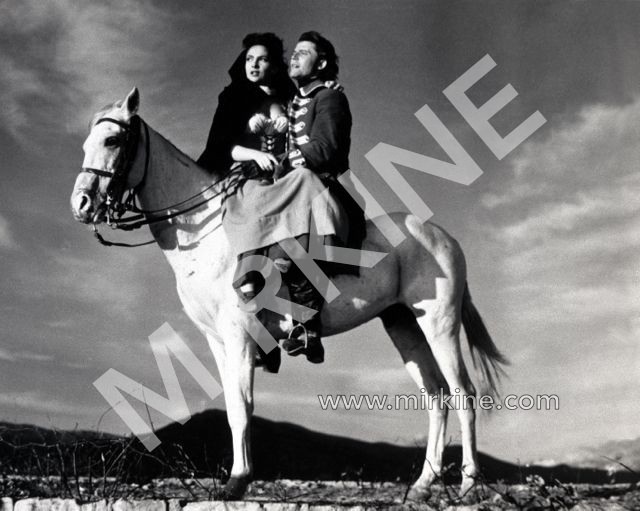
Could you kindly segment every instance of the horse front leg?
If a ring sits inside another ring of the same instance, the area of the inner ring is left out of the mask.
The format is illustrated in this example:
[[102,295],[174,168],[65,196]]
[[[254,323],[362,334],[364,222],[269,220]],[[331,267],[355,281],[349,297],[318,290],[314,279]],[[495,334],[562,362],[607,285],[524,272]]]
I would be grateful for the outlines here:
[[227,332],[224,341],[224,355],[219,358],[223,359],[223,364],[218,363],[223,385],[228,422],[231,430],[233,449],[233,463],[229,479],[223,489],[222,498],[226,500],[238,500],[243,496],[251,480],[253,468],[251,456],[250,437],[250,426],[253,409],[253,394],[255,343],[243,330],[234,329],[234,332]]

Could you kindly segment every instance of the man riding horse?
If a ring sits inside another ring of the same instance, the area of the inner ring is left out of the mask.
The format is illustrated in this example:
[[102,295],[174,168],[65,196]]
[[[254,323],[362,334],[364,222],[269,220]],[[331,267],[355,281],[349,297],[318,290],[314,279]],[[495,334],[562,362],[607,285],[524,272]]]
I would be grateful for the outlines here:
[[[316,173],[345,210],[348,223],[348,234],[344,242],[351,247],[359,247],[365,232],[364,214],[358,205],[337,180],[338,176],[347,171],[349,167],[350,136],[352,120],[347,98],[336,81],[338,76],[338,58],[332,43],[316,31],[302,33],[291,57],[289,75],[298,84],[298,91],[289,105],[289,129],[287,162],[292,169],[306,168]],[[304,304],[319,311],[324,301],[321,295],[311,284],[304,274],[298,270],[285,280],[294,296],[294,300],[302,299]],[[306,325],[307,333],[313,333],[308,342],[320,344],[320,315],[316,314]],[[301,348],[298,339],[288,339],[282,345],[289,354],[294,354]],[[348,268],[342,268],[342,272],[350,272]]]

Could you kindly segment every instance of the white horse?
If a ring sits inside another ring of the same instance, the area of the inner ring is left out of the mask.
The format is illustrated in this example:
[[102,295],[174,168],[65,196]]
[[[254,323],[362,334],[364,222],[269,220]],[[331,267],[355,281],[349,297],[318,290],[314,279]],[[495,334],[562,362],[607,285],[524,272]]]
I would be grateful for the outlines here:
[[[154,239],[163,251],[175,273],[178,293],[188,315],[207,338],[219,369],[233,441],[233,466],[223,495],[230,499],[240,498],[251,480],[252,470],[249,427],[253,409],[253,383],[256,351],[255,342],[245,329],[251,315],[240,308],[232,284],[236,260],[232,253],[220,219],[220,196],[211,193],[211,184],[222,176],[212,176],[137,117],[139,94],[135,87],[126,99],[96,114],[84,145],[85,159],[71,197],[72,212],[78,221],[95,224],[104,221],[108,211],[113,212],[122,196],[120,188],[135,189],[140,206],[146,213]],[[394,214],[390,217],[407,238],[394,248],[369,220],[363,250],[389,253],[372,268],[362,268],[360,276],[344,275],[332,279],[341,294],[323,308],[321,315],[324,334],[331,335],[346,331],[377,317],[381,318],[385,329],[398,350],[411,377],[419,387],[434,395],[454,389],[464,400],[476,392],[463,361],[459,336],[463,324],[470,347],[478,356],[480,368],[491,389],[495,390],[495,376],[506,361],[495,346],[471,300],[466,283],[465,259],[458,243],[441,228],[409,214]],[[428,499],[430,485],[441,475],[448,407],[435,406],[428,409],[429,425],[426,458],[420,475],[411,488],[409,497],[416,500]],[[459,418],[463,453],[461,494],[465,494],[473,485],[479,473],[475,431],[475,412],[473,407],[460,407],[456,410]],[[286,336],[281,324],[275,323],[268,328],[276,339]],[[191,209],[186,198],[209,197]]]

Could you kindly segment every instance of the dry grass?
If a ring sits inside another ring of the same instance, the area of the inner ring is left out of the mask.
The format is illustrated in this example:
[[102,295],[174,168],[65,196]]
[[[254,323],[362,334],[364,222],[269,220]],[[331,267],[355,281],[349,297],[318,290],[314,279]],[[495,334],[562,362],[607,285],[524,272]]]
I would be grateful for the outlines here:
[[[58,498],[71,498],[83,503],[105,499],[179,499],[185,501],[215,500],[227,475],[219,465],[198,467],[179,444],[164,445],[151,454],[134,440],[113,437],[81,439],[76,436],[66,437],[21,439],[18,444],[4,441],[0,432],[0,497],[19,499],[31,497]],[[442,510],[463,504],[472,505],[472,509],[494,510],[515,509],[522,510],[545,509],[640,509],[640,490],[636,483],[599,485],[587,484],[565,484],[557,480],[545,481],[541,476],[527,476],[525,484],[494,483],[479,478],[473,491],[462,500],[458,498],[456,485],[446,483],[460,478],[452,464],[442,479],[435,484],[428,504],[431,509]],[[342,505],[361,505],[382,509],[405,503],[409,509],[413,505],[405,501],[410,481],[376,482],[346,480],[341,481],[308,481],[292,480],[256,481],[250,486],[246,499],[261,502],[287,502]],[[160,477],[143,476],[150,473],[160,474]]]

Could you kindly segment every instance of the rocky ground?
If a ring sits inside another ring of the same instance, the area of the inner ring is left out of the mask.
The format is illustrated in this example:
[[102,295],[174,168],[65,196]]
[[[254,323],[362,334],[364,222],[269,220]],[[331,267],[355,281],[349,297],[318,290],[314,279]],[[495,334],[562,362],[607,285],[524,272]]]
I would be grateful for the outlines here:
[[[444,510],[460,508],[469,510],[542,509],[604,510],[640,510],[640,489],[634,484],[593,485],[585,484],[562,484],[558,482],[547,482],[538,477],[531,477],[526,484],[514,485],[492,484],[479,484],[474,494],[461,501],[456,497],[456,486],[435,486],[429,502],[417,503],[405,501],[407,485],[398,483],[380,483],[345,481],[334,482],[289,480],[256,481],[251,486],[245,500],[263,503],[273,502],[319,504],[331,506],[362,506],[367,509],[382,509],[395,508]],[[78,498],[85,502],[108,498],[180,500],[184,503],[215,500],[220,486],[217,481],[210,479],[169,479],[155,480],[145,484],[119,484],[114,481],[81,480],[77,482],[62,481],[56,478],[28,478],[12,476],[2,478],[0,497],[12,497],[14,501],[29,497],[55,497]]]
[[[441,480],[424,503],[407,502],[408,482],[416,478],[424,459],[424,448],[367,442],[310,431],[296,425],[254,418],[254,458],[257,481],[250,486],[244,501],[230,506],[218,501],[221,485],[214,477],[227,477],[231,459],[231,439],[224,411],[211,410],[193,417],[185,426],[172,424],[157,432],[163,442],[160,448],[149,453],[136,438],[110,436],[98,432],[49,430],[30,425],[0,424],[0,511],[42,511],[50,509],[73,511],[152,510],[144,507],[144,501],[153,502],[156,510],[206,511],[234,509],[308,511],[346,506],[362,509],[489,510],[519,509],[640,510],[640,439],[604,445],[601,449],[568,460],[526,465],[516,464],[480,454],[484,477],[464,500],[458,499],[455,481],[460,481],[461,448],[452,445],[445,452],[446,467]],[[135,502],[136,506],[122,507],[114,502]],[[81,503],[98,503],[87,506],[77,506]]]

